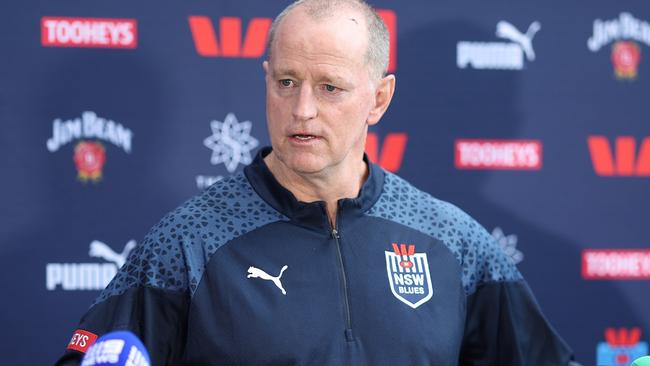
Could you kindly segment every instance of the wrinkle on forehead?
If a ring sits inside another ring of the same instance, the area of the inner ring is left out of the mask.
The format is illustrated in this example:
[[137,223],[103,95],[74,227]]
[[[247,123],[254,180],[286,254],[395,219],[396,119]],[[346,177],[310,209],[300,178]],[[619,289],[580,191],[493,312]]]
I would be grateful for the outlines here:
[[356,64],[359,62],[354,62],[354,59],[350,57],[350,53],[342,47],[331,47],[319,46],[318,41],[314,42],[311,42],[307,39],[302,39],[297,42],[286,42],[278,46],[278,50],[282,52],[281,57],[288,58],[303,59],[307,61],[316,61],[325,63],[330,62],[334,64]]
[[275,75],[289,75],[302,79],[310,75],[317,79],[338,79],[343,80],[350,79],[353,75],[364,68],[363,58],[360,56],[357,58],[351,58],[344,50],[338,49],[331,50],[311,45],[306,45],[302,42],[292,43],[288,42],[283,44],[278,44],[277,52],[274,58],[270,60],[271,72]]
[[273,49],[270,53],[269,62],[273,75],[288,75],[287,71],[315,76],[317,74],[332,76],[336,75],[342,79],[348,79],[368,69],[366,57],[368,46],[367,27],[362,26],[363,19],[354,14],[343,11],[337,11],[325,17],[316,19],[303,9],[299,7],[290,12],[283,20],[278,29],[276,38],[272,45]]
[[345,63],[334,60],[320,60],[316,62],[304,62],[304,58],[296,57],[279,57],[277,61],[270,64],[270,72],[275,77],[291,77],[297,80],[328,81],[351,87],[350,80],[354,78],[356,68],[352,67]]
[[286,48],[287,50],[307,53],[322,53],[333,57],[350,58],[357,55],[365,57],[368,45],[367,30],[354,18],[345,18],[335,15],[317,21],[299,9],[295,9],[283,21],[278,30],[278,36],[272,47],[281,49]]

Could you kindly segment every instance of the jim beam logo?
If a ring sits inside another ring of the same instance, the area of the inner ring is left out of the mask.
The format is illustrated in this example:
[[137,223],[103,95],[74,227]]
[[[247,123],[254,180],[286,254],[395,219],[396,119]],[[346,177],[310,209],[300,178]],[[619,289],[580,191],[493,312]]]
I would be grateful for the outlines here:
[[58,118],[53,121],[52,128],[52,136],[47,140],[46,145],[48,151],[53,153],[69,143],[76,142],[74,147],[73,160],[78,172],[77,176],[80,181],[97,183],[102,179],[104,166],[106,162],[106,150],[103,142],[107,142],[116,146],[128,154],[132,151],[133,132],[121,124],[109,119],[101,118],[93,111],[85,111],[80,117],[64,120]]
[[594,20],[592,36],[588,39],[587,44],[590,51],[597,52],[603,47],[611,44],[611,61],[613,65],[615,76],[620,80],[633,80],[637,77],[638,69],[641,59],[641,49],[638,43],[642,43],[650,46],[650,23],[636,18],[631,13],[622,12],[617,19],[605,20],[598,19]]
[[414,309],[425,303],[432,298],[433,292],[427,257],[426,253],[415,253],[415,245],[411,245],[392,243],[393,251],[385,251],[386,265],[387,273],[391,291],[397,299]]

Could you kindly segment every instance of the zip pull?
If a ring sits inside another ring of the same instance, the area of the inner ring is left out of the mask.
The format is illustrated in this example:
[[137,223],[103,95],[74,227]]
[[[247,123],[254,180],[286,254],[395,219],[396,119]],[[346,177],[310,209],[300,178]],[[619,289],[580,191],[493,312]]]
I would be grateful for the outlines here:
[[332,229],[331,233],[331,237],[334,239],[340,239],[340,237],[338,231],[336,229]]

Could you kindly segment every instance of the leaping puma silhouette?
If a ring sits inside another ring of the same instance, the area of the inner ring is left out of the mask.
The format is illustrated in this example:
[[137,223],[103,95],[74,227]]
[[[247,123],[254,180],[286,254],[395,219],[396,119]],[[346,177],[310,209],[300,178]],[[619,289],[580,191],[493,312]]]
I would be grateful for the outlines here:
[[118,268],[121,268],[124,264],[128,255],[132,249],[136,246],[136,240],[130,240],[125,246],[122,252],[118,254],[114,251],[107,245],[100,241],[94,240],[90,245],[89,256],[101,258],[109,262],[112,262],[116,264]]
[[281,291],[283,295],[286,295],[286,292],[281,283],[280,279],[283,273],[288,267],[287,265],[284,265],[281,270],[278,276],[275,277],[268,274],[264,271],[252,266],[248,268],[248,274],[247,278],[259,278],[272,281]]
[[535,53],[532,44],[532,40],[535,35],[541,28],[541,24],[537,21],[531,23],[525,34],[521,33],[517,28],[507,21],[499,21],[497,25],[496,35],[501,38],[504,38],[518,44],[522,49],[529,61],[533,61],[535,58]]

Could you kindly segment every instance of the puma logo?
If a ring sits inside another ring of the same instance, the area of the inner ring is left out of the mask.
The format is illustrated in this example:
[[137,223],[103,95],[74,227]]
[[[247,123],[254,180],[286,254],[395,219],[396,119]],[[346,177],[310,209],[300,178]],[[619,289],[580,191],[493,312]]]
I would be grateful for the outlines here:
[[136,240],[130,240],[125,246],[122,253],[117,253],[111,249],[108,245],[100,241],[95,240],[91,242],[89,252],[89,256],[101,258],[109,262],[112,262],[116,264],[118,268],[122,267],[126,261],[126,259],[131,250],[135,248],[136,244]]
[[517,28],[507,21],[498,21],[496,35],[501,38],[507,39],[519,45],[525,54],[527,59],[532,62],[535,58],[535,53],[532,46],[532,40],[535,35],[541,28],[541,25],[538,21],[532,22],[525,34],[521,33]]
[[280,279],[283,273],[288,267],[287,265],[284,265],[281,270],[278,276],[275,277],[268,274],[262,270],[252,266],[248,268],[248,274],[247,278],[260,278],[264,280],[268,280],[273,282],[281,291],[283,295],[286,295],[286,292],[281,283]]

